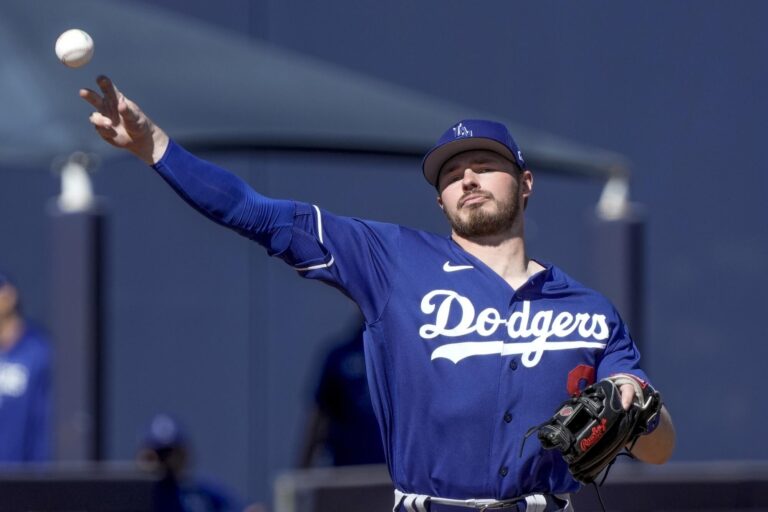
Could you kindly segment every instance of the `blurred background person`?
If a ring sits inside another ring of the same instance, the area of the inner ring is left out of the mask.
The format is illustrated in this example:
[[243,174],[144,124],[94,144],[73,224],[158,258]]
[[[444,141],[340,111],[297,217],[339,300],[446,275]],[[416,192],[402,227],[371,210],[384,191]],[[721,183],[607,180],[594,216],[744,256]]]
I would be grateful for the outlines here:
[[308,415],[303,446],[300,456],[299,466],[303,468],[326,465],[341,466],[385,463],[379,427],[372,406],[367,381],[363,340],[363,320],[360,316],[338,343],[332,346],[325,358],[314,393],[314,403]]
[[142,469],[155,472],[160,478],[153,494],[154,510],[158,512],[218,512],[241,511],[245,508],[236,498],[216,482],[194,476],[191,470],[191,451],[189,441],[177,420],[168,414],[157,414],[152,419],[137,452],[137,462]]
[[0,463],[7,464],[29,462],[39,462],[49,460],[51,455],[51,347],[46,334],[23,317],[21,310],[19,292],[8,276],[0,272]]

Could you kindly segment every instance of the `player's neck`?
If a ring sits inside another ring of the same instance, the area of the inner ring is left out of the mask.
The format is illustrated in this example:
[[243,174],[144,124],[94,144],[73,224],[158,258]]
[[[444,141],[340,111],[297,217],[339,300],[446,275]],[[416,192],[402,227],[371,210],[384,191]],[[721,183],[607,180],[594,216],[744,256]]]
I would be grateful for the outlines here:
[[544,269],[540,264],[528,258],[525,247],[525,242],[522,233],[511,235],[503,235],[472,238],[464,238],[454,232],[451,237],[458,245],[487,265],[508,283],[512,288],[517,289],[523,284],[534,274]]

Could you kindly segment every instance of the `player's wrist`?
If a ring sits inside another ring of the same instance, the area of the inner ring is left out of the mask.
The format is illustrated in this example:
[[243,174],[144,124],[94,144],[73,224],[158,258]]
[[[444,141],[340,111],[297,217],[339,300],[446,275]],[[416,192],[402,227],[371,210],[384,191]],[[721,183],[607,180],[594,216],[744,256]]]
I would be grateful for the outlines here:
[[645,424],[645,428],[641,435],[648,435],[654,432],[658,427],[661,421],[661,410],[659,406],[659,411],[654,414],[649,418]]
[[162,159],[168,148],[170,140],[166,133],[152,122],[151,127],[151,141],[152,145],[150,155],[148,161],[149,165],[154,165]]
[[616,373],[606,378],[616,385],[628,384],[632,385],[635,391],[635,399],[634,404],[639,410],[637,414],[639,415],[638,427],[640,435],[647,435],[652,433],[658,428],[661,418],[661,412],[662,402],[660,394],[650,383],[633,374],[625,373]]

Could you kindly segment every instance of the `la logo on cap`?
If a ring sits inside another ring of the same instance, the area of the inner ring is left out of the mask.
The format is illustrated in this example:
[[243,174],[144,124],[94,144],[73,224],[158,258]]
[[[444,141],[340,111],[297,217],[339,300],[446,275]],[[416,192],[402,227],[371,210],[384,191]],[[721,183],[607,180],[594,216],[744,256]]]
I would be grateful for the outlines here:
[[472,130],[470,130],[460,122],[455,126],[453,128],[454,138],[464,137],[471,137],[473,134]]

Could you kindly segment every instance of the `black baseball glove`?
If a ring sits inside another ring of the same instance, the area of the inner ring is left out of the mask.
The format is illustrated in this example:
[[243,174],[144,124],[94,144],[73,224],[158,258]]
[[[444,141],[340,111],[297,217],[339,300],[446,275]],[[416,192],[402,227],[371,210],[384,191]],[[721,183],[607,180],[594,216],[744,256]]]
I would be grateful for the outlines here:
[[[591,483],[616,457],[628,445],[632,446],[639,436],[652,431],[658,423],[662,402],[659,394],[648,384],[629,374],[617,374],[585,388],[582,393],[563,403],[552,418],[528,432],[536,431],[542,446],[546,449],[555,449],[560,451],[574,478],[584,483]],[[632,384],[635,389],[635,400],[627,411],[622,407],[620,388],[622,384]]]

